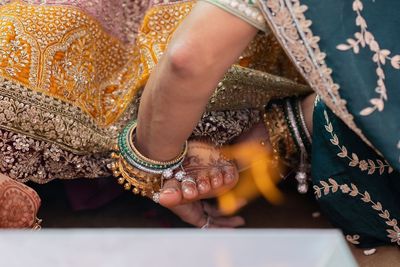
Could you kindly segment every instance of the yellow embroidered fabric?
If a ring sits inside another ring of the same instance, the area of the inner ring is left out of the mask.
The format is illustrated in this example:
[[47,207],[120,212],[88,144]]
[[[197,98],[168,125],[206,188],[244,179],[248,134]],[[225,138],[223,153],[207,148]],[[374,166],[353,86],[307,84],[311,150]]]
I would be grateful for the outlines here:
[[[110,174],[105,167],[109,159],[109,153],[113,148],[119,130],[136,115],[139,95],[151,71],[164,51],[173,32],[190,11],[195,2],[184,2],[155,6],[149,10],[140,29],[134,45],[114,32],[95,16],[76,5],[50,4],[35,4],[30,1],[9,1],[0,5],[0,146],[1,150],[0,171],[22,182],[31,180],[42,184],[56,178],[69,179],[79,177],[98,177]],[[241,109],[260,107],[273,98],[305,93],[310,90],[287,58],[272,34],[259,34],[239,59],[237,64],[230,69],[218,86],[207,107],[208,111]]]
[[136,72],[141,71],[133,47],[127,45],[105,32],[100,24],[80,10],[70,6],[52,6],[32,5],[18,1],[0,7],[0,78],[1,84],[0,93],[1,127],[37,138],[51,141],[76,152],[86,153],[110,150],[116,131],[115,125],[130,103],[134,93],[135,78],[140,77]]
[[[87,154],[111,150],[118,131],[134,114],[137,107],[134,103],[135,98],[143,87],[151,71],[164,51],[173,32],[190,11],[195,2],[185,2],[158,6],[149,10],[140,29],[135,47],[124,43],[104,30],[98,22],[84,12],[72,6],[54,5],[33,5],[18,0],[0,7],[0,128],[26,135],[39,140],[49,141],[77,154]],[[274,38],[269,35],[260,35],[253,41],[235,66],[227,73],[210,102],[208,110],[235,109],[261,106],[272,98],[309,92],[309,87],[298,83],[300,77],[288,61]]]
[[0,72],[3,77],[15,79],[23,85],[31,89],[76,105],[89,115],[100,125],[108,125],[114,121],[126,107],[125,96],[132,81],[131,75],[126,75],[127,70],[134,71],[126,58],[133,59],[133,49],[104,32],[98,23],[81,11],[72,7],[62,6],[41,6],[29,5],[22,2],[15,2],[1,7],[0,12],[2,18],[0,26],[2,50],[3,56],[0,60]]

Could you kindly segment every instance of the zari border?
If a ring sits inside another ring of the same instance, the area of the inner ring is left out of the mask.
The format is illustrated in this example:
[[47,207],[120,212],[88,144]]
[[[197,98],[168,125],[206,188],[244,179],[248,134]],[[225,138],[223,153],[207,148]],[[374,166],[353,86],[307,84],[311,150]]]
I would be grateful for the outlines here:
[[302,5],[300,0],[260,0],[259,3],[260,8],[264,15],[271,30],[275,35],[288,55],[299,71],[314,90],[318,93],[329,108],[351,129],[367,144],[375,150],[380,155],[382,155],[365,136],[355,123],[353,115],[348,112],[346,105],[346,100],[342,99],[339,93],[339,85],[334,83],[332,76],[332,71],[327,65],[325,61],[326,54],[321,51],[318,43],[320,38],[314,35],[310,28],[312,21],[306,18],[305,13],[309,7]]
[[50,97],[39,92],[35,92],[11,79],[0,77],[0,128],[22,134],[36,139],[54,143],[67,150],[79,155],[109,151],[114,144],[113,138],[117,135],[115,130],[113,134],[113,129],[102,129],[98,127],[94,121],[77,107],[61,100]]

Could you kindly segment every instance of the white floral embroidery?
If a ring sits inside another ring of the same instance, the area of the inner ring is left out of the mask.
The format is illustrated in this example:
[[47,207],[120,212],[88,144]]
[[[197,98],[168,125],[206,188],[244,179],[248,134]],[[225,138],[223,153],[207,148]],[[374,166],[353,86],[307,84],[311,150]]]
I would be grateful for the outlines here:
[[375,173],[375,171],[379,169],[379,174],[382,175],[386,169],[389,174],[393,172],[393,169],[385,159],[383,163],[383,161],[378,159],[374,161],[370,159],[364,159],[360,160],[357,154],[352,153],[350,158],[349,153],[345,146],[341,145],[339,139],[337,135],[334,131],[332,124],[327,113],[325,109],[324,114],[326,122],[325,129],[331,136],[330,142],[334,145],[337,146],[340,151],[337,155],[342,158],[346,158],[350,161],[348,166],[354,167],[358,167],[362,171],[368,171],[368,174],[371,175]]
[[378,97],[370,99],[371,106],[369,106],[360,111],[360,115],[367,116],[378,110],[380,112],[384,110],[384,103],[388,100],[387,93],[387,89],[385,83],[385,73],[383,67],[388,59],[391,63],[391,66],[396,69],[400,69],[400,55],[390,56],[391,51],[387,49],[382,49],[372,32],[368,31],[368,26],[366,20],[361,13],[363,9],[363,4],[361,0],[354,0],[353,2],[352,9],[357,13],[355,24],[360,27],[360,31],[355,33],[353,38],[347,38],[347,44],[339,44],[337,47],[338,50],[345,51],[352,49],[355,54],[359,54],[360,48],[369,48],[370,51],[374,53],[372,60],[377,64],[376,73],[378,77],[375,91],[378,95]]
[[359,197],[365,203],[370,204],[372,209],[377,211],[380,218],[384,219],[386,224],[392,228],[390,229],[386,229],[387,237],[394,243],[400,245],[400,230],[397,219],[391,217],[390,213],[387,209],[383,209],[382,204],[378,201],[376,202],[372,200],[370,194],[366,191],[363,193],[361,193],[355,184],[351,183],[350,186],[347,184],[339,184],[333,179],[329,177],[328,182],[320,181],[321,187],[317,185],[313,185],[315,195],[317,199],[322,197],[322,194],[327,195],[330,193],[342,192],[343,194],[347,194],[352,197]]
[[327,54],[321,51],[319,44],[320,37],[316,36],[311,29],[312,21],[304,15],[308,8],[307,6],[302,4],[300,0],[261,0],[259,4],[272,30],[278,38],[282,46],[296,65],[299,71],[305,78],[312,88],[316,91],[327,106],[351,129],[367,144],[377,152],[380,156],[381,154],[372,144],[357,125],[354,120],[354,116],[348,110],[346,104],[346,100],[341,97],[339,93],[340,89],[339,85],[334,82],[332,75],[333,70],[329,68],[325,60]]

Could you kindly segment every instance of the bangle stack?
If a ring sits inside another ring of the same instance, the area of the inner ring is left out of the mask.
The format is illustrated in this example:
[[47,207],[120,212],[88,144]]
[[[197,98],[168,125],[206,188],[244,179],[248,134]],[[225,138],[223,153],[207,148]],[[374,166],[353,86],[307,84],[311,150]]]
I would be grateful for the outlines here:
[[[178,180],[182,181],[185,177],[186,173],[183,171],[182,165],[187,153],[187,142],[186,142],[182,151],[177,157],[169,161],[157,161],[148,158],[139,152],[135,145],[135,137],[137,122],[133,121],[125,127],[118,137],[118,143],[116,151],[112,156],[115,161],[111,166],[114,176],[118,178],[118,182],[123,185],[126,190],[132,190],[132,193],[139,194],[153,198],[154,201],[158,202],[159,192],[162,186],[164,179],[170,179],[175,177]],[[175,173],[173,172],[181,167],[181,170]]]
[[266,128],[268,130],[269,140],[271,144],[273,150],[273,154],[276,160],[284,161],[285,165],[291,166],[292,156],[297,153],[297,148],[291,134],[287,123],[285,119],[285,115],[283,103],[279,100],[270,103],[265,109],[263,117]]
[[305,124],[304,115],[302,111],[300,99],[296,98],[286,98],[286,99],[275,101],[271,103],[265,108],[264,121],[267,129],[268,129],[270,141],[273,149],[274,156],[285,163],[286,165],[293,166],[293,160],[297,155],[301,159],[297,161],[297,172],[295,178],[297,180],[298,184],[297,188],[299,192],[305,194],[308,190],[308,175],[310,167],[308,163],[310,159],[311,147],[311,136]]

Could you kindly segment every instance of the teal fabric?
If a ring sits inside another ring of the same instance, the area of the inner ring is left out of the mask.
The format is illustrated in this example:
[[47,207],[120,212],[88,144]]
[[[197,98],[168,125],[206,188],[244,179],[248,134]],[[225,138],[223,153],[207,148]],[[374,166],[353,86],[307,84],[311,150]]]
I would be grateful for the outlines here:
[[[337,118],[322,102],[318,102],[315,108],[314,115],[312,155],[312,175],[314,190],[324,212],[336,226],[342,229],[352,242],[363,247],[372,247],[385,244],[400,244],[400,229],[398,223],[400,215],[400,136],[400,0],[290,0],[286,1],[270,0],[261,0],[260,5],[267,20],[293,61],[300,66],[312,86],[321,93],[334,89],[330,83],[321,84],[316,77],[323,74],[307,68],[307,64],[302,64],[304,57],[316,67],[318,59],[322,61],[332,70],[332,81],[340,86],[338,100],[335,95],[330,95],[329,104],[334,100],[340,103],[346,102],[346,108],[353,117],[355,125],[372,144],[376,151],[369,146],[340,119],[346,120],[347,125],[352,125],[351,117],[345,112],[338,112],[342,119]],[[317,46],[308,41],[308,21],[313,35],[319,37],[318,48],[327,55],[324,60],[317,58],[313,50]],[[363,43],[359,36],[364,36]],[[382,88],[387,88],[384,95]],[[298,7],[304,5],[307,9]]]
[[[381,64],[385,77],[384,81],[387,89],[387,101],[384,101],[384,110],[376,111],[368,116],[361,116],[360,112],[365,108],[371,105],[370,100],[378,98],[379,94],[375,90],[378,78],[376,71],[378,64],[372,60],[374,53],[367,47],[363,48],[359,45],[359,53],[355,54],[352,49],[345,51],[341,51],[336,47],[340,44],[348,44],[346,40],[350,38],[355,39],[354,33],[360,32],[360,27],[355,24],[357,13],[351,8],[355,1],[347,0],[300,0],[300,3],[308,6],[308,10],[305,14],[306,18],[312,21],[311,28],[314,34],[321,38],[319,45],[321,50],[327,54],[326,63],[333,71],[333,81],[340,85],[340,96],[347,101],[347,108],[354,117],[355,122],[364,134],[392,165],[396,169],[400,171],[400,70],[393,67],[389,59],[385,59],[385,64]],[[391,51],[390,58],[400,54],[400,0],[375,1],[371,0],[362,0],[363,8],[360,13],[367,23],[367,30],[373,34],[381,50],[385,49]]]
[[[369,164],[368,159],[372,160],[377,167],[379,165],[378,160],[384,161],[369,147],[365,144],[339,119],[320,100],[314,109],[313,130],[312,177],[315,191],[322,210],[330,219],[335,226],[341,228],[346,235],[359,236],[356,242],[360,247],[369,248],[386,244],[400,244],[400,231],[396,221],[400,221],[400,174],[395,171],[390,172],[390,167],[374,168],[373,174],[368,174],[368,170],[362,170],[359,163],[355,166],[348,166],[355,154],[360,162],[365,161]],[[345,146],[348,158],[338,154],[342,152]],[[334,135],[336,135],[338,141],[336,144]],[[364,196],[368,193],[370,200]],[[334,183],[338,184],[334,191]],[[391,227],[388,222],[393,224]]]

